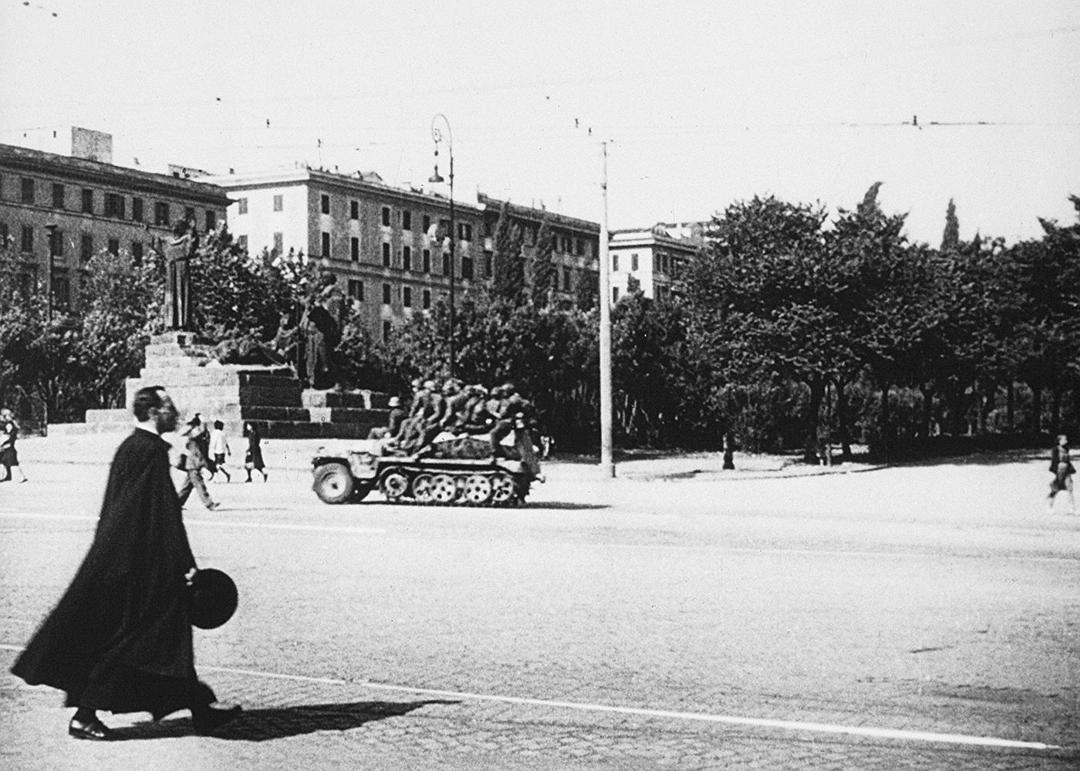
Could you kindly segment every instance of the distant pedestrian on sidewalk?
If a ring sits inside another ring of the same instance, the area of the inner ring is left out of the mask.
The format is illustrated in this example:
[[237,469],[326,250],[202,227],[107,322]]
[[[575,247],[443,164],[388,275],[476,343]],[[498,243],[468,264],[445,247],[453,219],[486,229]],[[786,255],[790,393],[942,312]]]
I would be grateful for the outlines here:
[[194,664],[192,630],[187,583],[197,570],[182,519],[179,502],[169,472],[168,445],[160,435],[175,429],[177,411],[163,387],[139,388],[133,400],[136,429],[119,447],[112,463],[97,527],[90,548],[66,592],[15,662],[11,671],[31,685],[45,684],[66,692],[66,706],[78,708],[68,726],[69,735],[78,739],[105,741],[116,737],[97,717],[99,709],[115,713],[150,712],[156,721],[177,710],[191,709],[195,731],[208,734],[237,716],[241,708],[216,706],[214,691],[198,680]]
[[256,426],[250,422],[244,424],[243,434],[247,439],[247,449],[245,455],[245,469],[247,476],[246,482],[252,482],[251,472],[256,469],[262,476],[265,483],[269,479],[266,471],[261,448],[261,436]]
[[187,424],[187,428],[181,433],[186,437],[185,451],[182,457],[182,464],[186,477],[178,492],[180,507],[184,506],[193,489],[197,491],[200,498],[207,509],[212,510],[218,508],[220,504],[212,500],[207,489],[202,475],[203,469],[208,467],[204,446],[205,427],[197,415]]
[[1053,513],[1056,496],[1060,492],[1064,491],[1068,493],[1069,509],[1070,514],[1076,514],[1074,494],[1073,476],[1075,469],[1071,461],[1067,435],[1057,435],[1057,442],[1052,451],[1050,467],[1049,471],[1055,475],[1050,484],[1049,505],[1051,513]]
[[28,481],[26,476],[20,465],[16,445],[19,427],[14,418],[13,412],[7,407],[0,411],[0,464],[4,465],[5,473],[4,477],[1,481],[14,480],[13,469],[18,469],[21,483]]
[[231,455],[231,450],[224,432],[224,423],[219,420],[214,422],[213,429],[210,433],[209,448],[213,463],[210,467],[210,480],[214,479],[215,474],[219,471],[225,476],[227,482],[231,482],[231,476],[225,466],[227,457]]

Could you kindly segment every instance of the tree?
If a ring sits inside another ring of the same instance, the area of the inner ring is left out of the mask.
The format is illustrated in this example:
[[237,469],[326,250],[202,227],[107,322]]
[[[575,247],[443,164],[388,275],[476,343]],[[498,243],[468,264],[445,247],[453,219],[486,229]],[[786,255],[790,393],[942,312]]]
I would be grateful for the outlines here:
[[519,304],[525,299],[525,269],[522,251],[522,235],[520,226],[512,221],[508,202],[503,202],[495,229],[494,270],[493,291],[495,296],[515,304]]
[[539,227],[535,249],[531,267],[531,298],[534,305],[539,308],[547,305],[556,279],[556,267],[553,260],[554,244],[548,218],[545,214]]
[[946,216],[946,222],[940,248],[942,252],[955,251],[959,246],[959,225],[954,200],[950,198],[947,209]]

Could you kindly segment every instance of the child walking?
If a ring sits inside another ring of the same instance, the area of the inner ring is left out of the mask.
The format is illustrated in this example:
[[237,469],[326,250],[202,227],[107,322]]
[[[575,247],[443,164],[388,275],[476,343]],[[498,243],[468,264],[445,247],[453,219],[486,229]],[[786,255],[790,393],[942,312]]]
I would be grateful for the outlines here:
[[231,481],[231,476],[225,465],[227,456],[231,456],[231,451],[224,430],[224,425],[222,421],[218,420],[213,422],[213,429],[210,434],[209,448],[213,459],[210,478],[212,481],[219,470],[225,476],[227,483]]

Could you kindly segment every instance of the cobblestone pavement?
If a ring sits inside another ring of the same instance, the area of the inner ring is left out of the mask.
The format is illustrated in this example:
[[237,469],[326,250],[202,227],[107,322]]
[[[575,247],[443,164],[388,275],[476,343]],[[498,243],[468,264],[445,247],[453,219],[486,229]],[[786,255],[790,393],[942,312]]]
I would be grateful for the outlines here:
[[212,514],[193,503],[185,514],[200,563],[228,569],[242,588],[241,608],[228,626],[195,636],[200,673],[224,699],[245,704],[245,716],[215,737],[194,737],[184,712],[152,725],[145,715],[105,716],[126,741],[100,746],[69,740],[59,693],[29,686],[5,673],[17,651],[67,584],[89,541],[104,480],[104,466],[28,467],[31,484],[0,486],[0,768],[324,768],[1033,768],[1080,768],[1080,519],[1044,512],[1042,462],[887,470],[814,479],[600,483],[557,471],[526,508],[507,511],[386,506],[377,500],[356,506],[326,507],[314,500],[303,473],[277,473],[268,484],[210,485],[225,506]]

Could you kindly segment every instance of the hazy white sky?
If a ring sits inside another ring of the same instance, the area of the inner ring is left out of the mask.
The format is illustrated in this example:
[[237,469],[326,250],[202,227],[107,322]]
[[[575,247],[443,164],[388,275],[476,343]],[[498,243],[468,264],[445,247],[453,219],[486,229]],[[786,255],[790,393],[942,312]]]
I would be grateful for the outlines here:
[[1080,192],[1080,3],[1070,0],[834,0],[655,2],[360,1],[146,0],[0,0],[0,142],[19,144],[24,131],[77,124],[114,134],[114,162],[160,169],[168,161],[218,171],[263,169],[303,161],[345,171],[376,170],[389,182],[423,183],[431,172],[433,114],[446,113],[453,129],[457,198],[483,192],[599,221],[600,138],[609,139],[610,224],[612,228],[644,226],[667,219],[703,219],[737,199],[771,193],[789,200],[853,208],[873,181],[884,181],[880,201],[889,212],[909,212],[908,234],[917,239],[939,244],[948,198],[955,198],[964,239],[979,231],[1013,240],[1039,234],[1037,216],[1074,221],[1067,194]]

